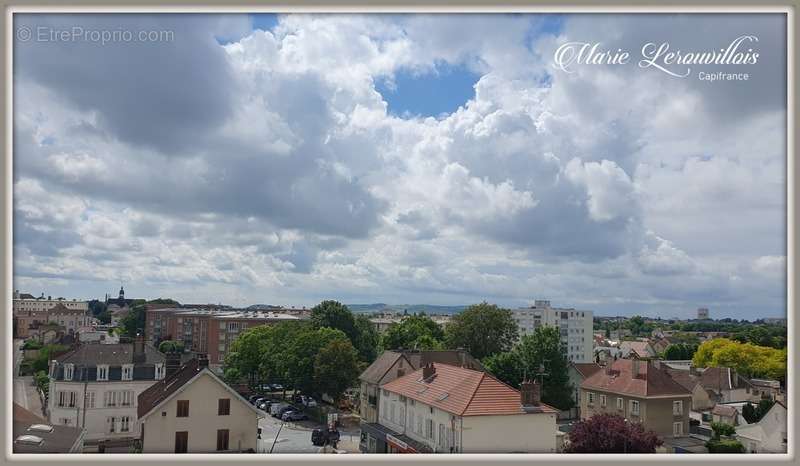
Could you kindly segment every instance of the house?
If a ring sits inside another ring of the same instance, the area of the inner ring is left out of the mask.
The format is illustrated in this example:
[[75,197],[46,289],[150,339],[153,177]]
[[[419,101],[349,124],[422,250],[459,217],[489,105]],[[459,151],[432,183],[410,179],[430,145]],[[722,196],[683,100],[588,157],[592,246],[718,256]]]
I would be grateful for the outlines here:
[[696,372],[688,370],[676,369],[666,364],[662,361],[660,365],[673,380],[691,392],[692,396],[691,407],[691,411],[705,411],[711,409],[716,403],[717,397],[715,393],[709,389],[704,388],[700,381],[699,377]]
[[691,403],[691,392],[676,382],[660,367],[658,361],[644,361],[634,358],[617,360],[603,369],[586,378],[581,385],[581,419],[587,419],[596,414],[604,413],[617,414],[633,422],[641,422],[646,429],[652,430],[662,437],[681,437],[689,434],[689,415]]
[[173,374],[139,394],[137,412],[139,418],[141,447],[144,453],[209,453],[232,452],[255,452],[257,448],[258,420],[264,415],[209,369],[207,355],[197,359],[192,359]]
[[775,400],[779,398],[782,395],[780,382],[776,380],[760,379],[750,379],[749,381],[753,389],[753,394],[759,398],[769,398]]
[[[383,439],[387,446],[386,453],[512,453],[557,452],[559,447],[556,420],[558,410],[541,402],[539,385],[532,382],[523,382],[521,390],[516,390],[484,372],[440,363],[431,363],[415,371],[382,385],[381,407],[378,423],[364,424],[372,435]],[[372,451],[369,444],[364,450]]]
[[[379,386],[434,362],[466,367],[480,371],[484,370],[483,366],[466,351],[459,349],[457,350],[427,350],[423,351],[415,350],[384,351],[359,377],[361,387],[360,394],[361,398],[359,408],[362,423],[374,423],[378,421],[380,394]],[[378,445],[379,449],[383,449],[386,445]]]
[[736,437],[749,452],[754,453],[787,453],[787,408],[782,402],[776,402],[768,412],[757,422],[752,424],[739,426],[736,430]]
[[81,453],[83,449],[84,435],[85,431],[81,428],[53,425],[49,424],[46,420],[17,404],[13,403],[12,421],[13,437],[12,451],[16,454],[25,453]]
[[584,380],[603,368],[602,366],[596,363],[570,363],[568,367],[569,380],[573,388],[573,399],[575,402],[575,406],[569,412],[569,418],[571,419],[580,418],[580,387]]
[[49,374],[50,378],[48,407],[50,422],[59,425],[83,427],[86,431],[87,444],[96,444],[99,440],[132,441],[138,437],[136,404],[137,396],[147,388],[166,376],[166,357],[154,348],[144,343],[144,338],[140,336],[131,344],[89,344],[81,345],[51,361]]
[[619,346],[618,342],[609,341],[607,346],[598,346],[594,348],[594,358],[595,362],[602,364],[622,358],[622,351]]
[[737,407],[721,403],[714,406],[711,411],[711,418],[712,422],[716,422],[728,424],[733,426],[737,426],[741,424],[747,424]]
[[641,359],[651,358],[656,356],[656,353],[650,344],[645,341],[622,341],[619,346],[621,351],[622,358],[630,358],[635,357]]
[[664,337],[657,339],[651,343],[651,346],[656,353],[656,354],[660,354],[664,352],[672,343],[670,339],[666,337]]

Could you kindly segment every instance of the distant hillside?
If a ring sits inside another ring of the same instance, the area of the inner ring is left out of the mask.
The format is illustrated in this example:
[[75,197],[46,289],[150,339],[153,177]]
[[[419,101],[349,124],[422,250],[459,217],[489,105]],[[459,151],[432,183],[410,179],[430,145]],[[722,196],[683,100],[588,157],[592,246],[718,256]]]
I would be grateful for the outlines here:
[[459,313],[464,310],[467,306],[463,305],[452,306],[448,306],[421,304],[395,304],[375,303],[373,304],[347,304],[347,307],[354,312],[359,313],[388,312],[397,312],[401,313],[406,310],[409,313],[415,313],[424,312],[430,314],[446,314],[450,315]]

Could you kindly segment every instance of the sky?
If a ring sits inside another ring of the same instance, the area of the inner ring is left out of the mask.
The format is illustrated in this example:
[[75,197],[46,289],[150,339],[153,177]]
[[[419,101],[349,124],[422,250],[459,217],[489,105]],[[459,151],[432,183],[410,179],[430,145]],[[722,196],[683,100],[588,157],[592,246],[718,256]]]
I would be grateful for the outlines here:
[[[487,301],[508,307],[526,306],[539,299],[600,314],[693,317],[698,307],[710,307],[712,317],[751,318],[786,314],[786,27],[782,15],[137,15],[15,15],[14,74],[14,288],[24,292],[90,300],[116,293],[122,283],[130,298],[168,297],[191,303],[313,305],[322,300],[459,305]],[[749,81],[714,83],[635,66],[583,65],[566,72],[553,66],[554,51],[566,42],[601,42],[607,49],[630,49],[635,57],[645,42],[668,42],[673,49],[712,51],[745,34],[757,36],[758,64],[707,66],[708,71],[748,72]],[[93,41],[87,31],[170,31],[170,40]],[[83,31],[76,40],[19,40],[21,27],[33,31]]]

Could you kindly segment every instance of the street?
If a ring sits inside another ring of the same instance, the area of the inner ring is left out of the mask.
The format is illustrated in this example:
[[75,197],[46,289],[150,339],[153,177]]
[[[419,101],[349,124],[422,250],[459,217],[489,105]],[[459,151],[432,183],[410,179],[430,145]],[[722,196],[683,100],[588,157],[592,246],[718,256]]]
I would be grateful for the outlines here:
[[13,401],[28,410],[40,416],[44,416],[42,409],[41,402],[37,389],[33,384],[33,376],[19,376],[19,367],[22,360],[22,340],[14,340],[14,351],[13,355],[14,363],[13,386]]
[[[264,412],[265,418],[258,421],[262,431],[261,438],[258,442],[258,453],[268,453],[274,442],[273,453],[322,453],[323,447],[314,446],[311,442],[311,434],[314,428],[323,428],[323,425],[312,421],[288,422],[284,423],[282,429],[280,420]],[[340,450],[344,450],[348,453],[357,453],[360,433],[357,429],[353,431],[340,430],[341,438],[338,446]],[[276,434],[278,438],[275,442]]]

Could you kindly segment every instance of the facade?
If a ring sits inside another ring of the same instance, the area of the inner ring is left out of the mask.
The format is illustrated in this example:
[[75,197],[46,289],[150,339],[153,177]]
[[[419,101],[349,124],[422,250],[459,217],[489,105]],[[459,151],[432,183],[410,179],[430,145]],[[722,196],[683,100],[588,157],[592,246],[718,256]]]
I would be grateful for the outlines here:
[[381,406],[378,423],[362,425],[362,451],[371,451],[369,436],[385,439],[387,453],[529,453],[540,452],[555,453],[559,449],[556,422],[557,410],[541,402],[539,398],[539,384],[524,381],[521,392],[504,384],[487,373],[450,365],[433,363],[381,386]]
[[263,416],[260,412],[214,374],[208,367],[208,359],[202,358],[191,360],[170,376],[147,389],[138,396],[138,411],[142,451],[146,453],[200,453],[255,452],[257,448],[258,419]]
[[605,413],[620,415],[632,422],[639,422],[647,429],[652,430],[661,437],[680,437],[687,436],[689,432],[689,414],[691,406],[691,392],[673,380],[656,362],[633,359],[622,359],[616,361],[590,376],[581,384],[581,419],[587,419],[596,414]]
[[512,310],[512,315],[518,326],[520,336],[531,334],[540,326],[553,326],[560,330],[562,346],[563,351],[569,361],[581,363],[586,363],[594,361],[593,348],[593,312],[578,310],[571,308],[552,308],[548,300],[536,300],[534,306]]
[[710,313],[708,308],[698,308],[697,311],[697,320],[709,320],[710,318]]
[[132,344],[90,344],[82,345],[51,362],[48,408],[50,422],[54,424],[85,428],[87,441],[108,440],[130,440],[138,437],[137,426],[137,395],[166,376],[166,361],[165,356],[139,338]]
[[298,321],[298,317],[270,311],[176,308],[148,308],[146,314],[145,337],[149,344],[156,345],[165,340],[173,340],[182,341],[188,351],[207,355],[212,370],[219,370],[231,343],[245,330],[252,327],[286,321]]
[[52,299],[52,297],[45,298],[43,295],[37,299],[29,295],[19,294],[17,289],[12,304],[14,315],[27,315],[31,312],[42,311],[47,311],[60,304],[68,309],[87,312],[88,310],[88,301],[67,300],[63,298]]
[[722,404],[717,404],[711,409],[712,422],[716,422],[728,424],[736,427],[739,423],[740,414],[736,407]]
[[76,333],[81,328],[92,324],[95,320],[88,311],[88,304],[84,302],[60,300],[17,300],[23,302],[30,301],[30,304],[20,305],[19,309],[15,308],[14,315],[16,326],[16,337],[25,339],[32,336],[32,329],[37,329],[41,326],[55,323],[62,327],[67,334]]
[[776,402],[763,418],[756,423],[736,427],[736,437],[745,447],[749,453],[787,453],[787,408],[782,402]]
[[580,387],[584,380],[599,371],[603,369],[603,367],[596,363],[570,363],[568,369],[569,379],[573,389],[573,399],[575,402],[575,407],[571,408],[569,412],[569,418],[571,419],[580,418]]
[[13,431],[13,453],[82,453],[85,432],[82,428],[53,425],[49,424],[46,420],[17,404],[13,403],[12,427]]
[[430,363],[441,363],[483,371],[483,366],[464,350],[433,350],[429,351],[408,350],[404,351],[384,351],[359,377],[361,399],[359,405],[360,415],[363,423],[377,423],[381,392],[380,385],[390,382]]

